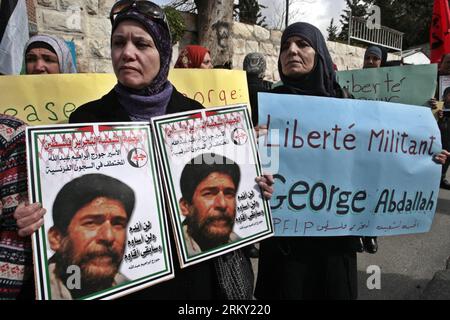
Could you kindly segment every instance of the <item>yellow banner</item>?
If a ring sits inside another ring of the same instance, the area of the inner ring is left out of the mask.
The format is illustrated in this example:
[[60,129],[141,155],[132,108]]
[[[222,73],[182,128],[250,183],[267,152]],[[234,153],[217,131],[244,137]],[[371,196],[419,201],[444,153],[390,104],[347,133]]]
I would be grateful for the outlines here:
[[[83,104],[100,98],[111,90],[117,82],[116,77],[112,74],[60,74],[58,75],[33,75],[11,76],[0,76],[0,113],[16,116],[31,125],[40,125],[62,123],[67,123],[70,113]],[[236,104],[249,103],[246,75],[245,71],[227,70],[172,69],[169,75],[169,79],[180,92],[187,96],[200,102],[206,107],[213,107]]]

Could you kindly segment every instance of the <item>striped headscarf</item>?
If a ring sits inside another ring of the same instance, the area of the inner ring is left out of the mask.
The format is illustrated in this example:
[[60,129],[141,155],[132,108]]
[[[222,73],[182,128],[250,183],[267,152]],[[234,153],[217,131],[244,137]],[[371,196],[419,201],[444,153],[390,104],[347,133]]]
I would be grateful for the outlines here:
[[70,50],[65,41],[57,37],[48,35],[36,35],[29,39],[26,45],[24,55],[26,56],[27,52],[34,47],[37,47],[38,42],[44,43],[51,47],[57,56],[58,58],[60,73],[77,73],[76,65],[75,67],[72,56]]

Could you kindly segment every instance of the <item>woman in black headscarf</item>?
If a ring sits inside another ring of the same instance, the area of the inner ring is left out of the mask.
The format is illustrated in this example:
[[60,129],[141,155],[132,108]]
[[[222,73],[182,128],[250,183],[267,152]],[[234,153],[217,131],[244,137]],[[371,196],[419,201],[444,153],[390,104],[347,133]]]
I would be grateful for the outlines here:
[[343,97],[342,90],[336,81],[335,73],[332,60],[323,37],[319,29],[308,23],[299,22],[289,26],[283,33],[281,41],[281,46],[278,67],[282,85],[274,89],[274,92],[329,97]]
[[[258,299],[355,299],[357,295],[357,273],[356,254],[359,244],[359,237],[344,236],[346,237],[276,237],[266,240],[261,243],[257,285],[255,295]],[[287,27],[282,36],[278,67],[281,79],[283,84],[271,91],[275,93],[344,98],[349,96],[341,88],[336,81],[333,64],[323,36],[317,28],[307,23],[296,23]]]
[[[257,284],[255,296],[260,299],[357,299],[357,262],[356,253],[361,250],[360,237],[343,236],[341,237],[273,237],[261,243]],[[278,66],[282,85],[271,91],[275,93],[292,94],[340,98],[349,98],[348,93],[342,89],[336,81],[335,73],[332,61],[323,36],[317,28],[307,23],[295,23],[287,28],[284,32],[281,39],[281,47]],[[445,150],[434,156],[435,162],[443,163],[450,154]]]

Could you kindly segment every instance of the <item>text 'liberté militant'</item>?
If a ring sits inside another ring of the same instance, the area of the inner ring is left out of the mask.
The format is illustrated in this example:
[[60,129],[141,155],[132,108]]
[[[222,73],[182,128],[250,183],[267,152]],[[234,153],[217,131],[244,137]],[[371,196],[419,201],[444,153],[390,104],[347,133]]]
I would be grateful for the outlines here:
[[[345,126],[334,125],[330,130],[318,131],[311,131],[303,135],[300,133],[300,123],[297,118],[292,121],[287,121],[283,132],[280,132],[280,139],[279,143],[269,142],[266,136],[264,143],[264,147],[280,147],[297,149],[309,147],[315,149],[321,148],[325,150],[329,149],[338,151],[340,150],[353,151],[358,149],[356,144],[357,138],[355,134],[350,132],[356,128],[356,123]],[[384,128],[382,129],[369,129],[369,138],[367,148],[367,152],[401,153],[411,155],[432,155],[433,146],[438,137],[432,135],[428,138],[419,140],[411,138],[407,132],[393,129]],[[271,132],[271,116],[268,114],[266,124],[269,135]]]

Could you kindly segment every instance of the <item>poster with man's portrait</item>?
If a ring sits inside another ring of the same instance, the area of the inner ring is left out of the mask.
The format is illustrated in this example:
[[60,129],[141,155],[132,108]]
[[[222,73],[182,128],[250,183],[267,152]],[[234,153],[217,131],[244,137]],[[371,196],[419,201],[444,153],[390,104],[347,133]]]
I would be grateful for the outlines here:
[[246,105],[242,106],[230,106],[199,111],[194,111],[152,118],[152,126],[162,167],[165,187],[171,211],[171,218],[176,239],[180,263],[182,268],[235,250],[274,235],[269,203],[264,199],[260,188],[254,179],[263,174],[250,118]]
[[27,128],[27,144],[30,202],[40,202],[47,210],[43,225],[33,236],[33,253],[36,279],[37,299],[47,300],[102,299],[112,299],[123,296],[174,277],[162,188],[157,168],[149,123],[103,123],[99,124],[86,124],[31,127]]

